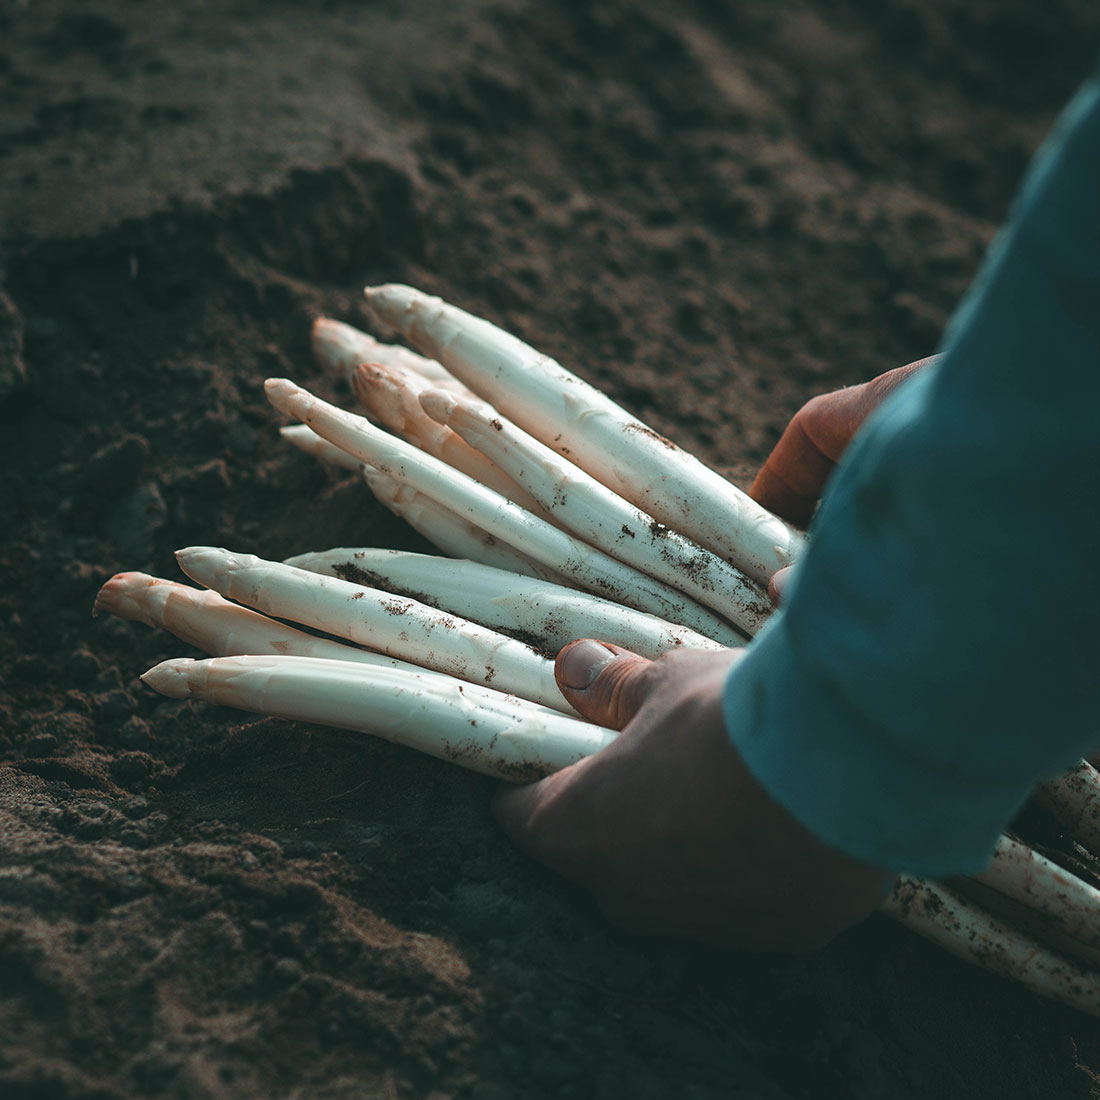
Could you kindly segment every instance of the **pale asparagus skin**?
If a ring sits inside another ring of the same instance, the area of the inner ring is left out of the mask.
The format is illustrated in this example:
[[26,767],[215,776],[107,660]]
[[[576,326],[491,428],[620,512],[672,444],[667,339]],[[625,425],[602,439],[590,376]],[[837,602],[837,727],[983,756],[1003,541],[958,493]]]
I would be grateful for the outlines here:
[[586,593],[476,563],[394,550],[366,548],[341,548],[287,558],[286,564],[354,581],[363,577],[363,582],[419,600],[506,633],[535,638],[542,649],[553,653],[577,638],[589,637],[611,642],[651,659],[678,648],[724,649],[722,645],[692,631]]
[[120,618],[167,630],[181,640],[213,656],[252,655],[293,655],[346,660],[373,665],[382,664],[414,671],[415,666],[327,639],[311,635],[231,602],[210,589],[199,589],[139,572],[123,572],[112,577],[104,584],[96,598],[93,614],[110,613]]
[[381,364],[365,363],[356,368],[352,375],[352,387],[359,402],[374,421],[429,454],[506,497],[527,510],[545,515],[534,498],[488,458],[469,444],[454,431],[432,419],[421,406],[418,396],[430,388],[430,383],[410,378],[407,373]]
[[[198,589],[138,572],[124,572],[111,577],[99,591],[92,614],[105,613],[167,630],[179,639],[213,656],[293,656],[345,661],[361,666],[399,670],[425,679],[434,677],[450,682],[451,677],[378,653],[308,634],[229,601],[209,589]],[[522,713],[543,714],[560,712],[481,685],[467,683],[464,688],[466,695],[483,705],[514,715]]]
[[1100,891],[1030,848],[1006,836],[1001,836],[990,869],[970,876],[975,880],[1040,913],[1065,935],[1093,948],[1100,948]]
[[402,485],[390,476],[372,468],[325,440],[303,423],[280,428],[281,435],[299,449],[325,463],[362,474],[370,490],[381,503],[444,553],[454,557],[480,561],[526,575],[562,580],[559,575],[516,552],[483,530],[468,522],[426,496]]
[[296,424],[279,428],[281,437],[303,452],[325,463],[354,472],[360,472],[364,464],[322,438],[305,425]]
[[745,640],[736,630],[686,596],[595,549],[519,507],[480,484],[359,417],[320,400],[288,379],[268,379],[264,387],[274,407],[308,424],[316,432],[354,456],[433,497],[528,556],[569,577],[582,586],[641,610],[689,627],[728,645],[741,645]]
[[1035,993],[1078,1009],[1094,1016],[1100,1016],[1100,975],[1085,969],[1003,923],[942,885],[902,875],[895,889],[881,907],[886,914],[955,955],[1020,983]]
[[552,662],[521,643],[483,627],[399,596],[257,558],[213,547],[189,547],[175,554],[182,570],[196,582],[262,612],[313,627],[423,667],[491,687],[567,713],[573,713],[556,686]]
[[1036,789],[1036,796],[1058,819],[1070,835],[1095,854],[1100,855],[1100,772],[1087,761],[1082,760],[1064,776],[1046,782]]
[[664,526],[595,479],[554,450],[545,446],[482,401],[471,401],[437,388],[420,393],[420,405],[431,418],[449,427],[511,477],[520,483],[545,510],[552,511],[557,525],[637,569],[680,590],[724,617],[751,636],[768,620],[773,610],[765,591],[728,562]]
[[530,434],[565,455],[595,478],[661,522],[731,562],[758,582],[765,583],[778,569],[790,564],[801,552],[804,537],[694,457],[663,438],[610,399],[554,361],[491,324],[412,287],[390,284],[364,290],[371,310]]
[[526,576],[536,577],[561,584],[569,583],[553,570],[529,558],[486,531],[453,512],[442,504],[370,466],[364,466],[362,475],[371,491],[382,504],[445,554],[455,558],[471,560]]
[[312,327],[312,346],[316,360],[321,367],[350,383],[354,369],[364,362],[382,363],[421,376],[430,384],[464,394],[470,394],[468,388],[451,374],[439,363],[406,348],[381,342],[368,334],[350,325],[327,318],[317,318]]
[[368,733],[500,779],[523,783],[556,771],[606,746],[617,736],[614,731],[549,711],[512,713],[482,704],[466,684],[443,677],[425,678],[396,669],[362,669],[346,662],[287,656],[239,656],[196,661],[178,658],[160,663],[141,677],[145,683],[171,698],[193,698],[258,713]]

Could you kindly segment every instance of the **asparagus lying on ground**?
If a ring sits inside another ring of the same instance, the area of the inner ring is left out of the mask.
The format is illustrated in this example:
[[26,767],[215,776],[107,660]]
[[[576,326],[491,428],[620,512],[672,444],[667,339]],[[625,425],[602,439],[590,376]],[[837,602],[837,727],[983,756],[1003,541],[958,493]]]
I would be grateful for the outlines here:
[[[101,587],[92,614],[109,613],[119,618],[166,629],[180,639],[214,657],[231,656],[291,656],[344,661],[362,668],[397,670],[425,681],[433,678],[451,686],[455,681],[452,676],[378,653],[306,633],[231,602],[211,590],[197,589],[137,572],[117,573]],[[526,714],[537,716],[560,716],[561,712],[503,692],[465,681],[461,687],[466,699],[513,718]]]
[[556,713],[521,711],[510,714],[476,701],[459,682],[445,677],[426,678],[387,668],[372,669],[369,675],[347,662],[287,656],[238,656],[199,661],[175,659],[160,663],[141,677],[152,688],[173,698],[193,698],[283,718],[340,727],[371,734],[515,783],[542,777],[604,747],[616,736],[613,731]]
[[477,450],[452,429],[434,420],[421,406],[419,395],[428,392],[450,393],[450,391],[433,389],[427,381],[415,382],[405,373],[391,367],[372,363],[360,365],[352,374],[352,387],[359,401],[373,420],[411,444],[543,518],[550,518],[532,496],[481,451]]
[[1100,1016],[1100,974],[1085,969],[1004,923],[940,884],[903,876],[894,891],[883,904],[883,912],[957,956],[1020,983],[1035,992],[1095,1016]]
[[538,440],[566,455],[584,470],[648,514],[734,564],[762,584],[798,555],[803,537],[719,475],[626,412],[612,400],[531,347],[493,325],[411,287],[391,284],[366,289],[367,303],[380,319],[402,332],[412,343]]
[[[200,548],[181,552],[181,563],[198,580],[275,613],[484,682],[468,683],[294,629],[197,590],[127,573],[106,584],[96,608],[166,626],[209,652],[240,654],[208,661],[167,661],[145,675],[147,683],[168,695],[198,697],[251,710],[364,730],[510,780],[532,779],[598,750],[615,734],[484,685],[512,682],[526,697],[564,706],[544,657],[474,622],[436,629],[456,613],[498,628],[530,633],[551,649],[577,635],[600,636],[653,656],[676,644],[740,644],[741,639],[722,620],[652,582],[649,558],[641,570],[616,572],[603,563],[615,535],[603,523],[585,528],[590,547],[446,466],[282,381],[268,387],[277,406],[324,430],[325,440],[306,429],[284,430],[293,443],[324,459],[362,471],[379,498],[420,522],[420,529],[448,551],[503,564],[510,572],[380,551],[337,551],[292,560],[327,573],[349,563],[415,598],[388,596],[303,570]],[[499,330],[408,288],[390,287],[371,292],[372,302],[485,396],[497,396],[535,437],[575,459],[602,483],[729,559],[747,563],[760,581],[797,551],[799,538],[685,454],[667,444],[585,384]],[[1100,1014],[1099,977],[1005,926],[977,906],[936,885],[906,878],[883,910],[959,954],[1085,1011]],[[1098,892],[1020,845],[1004,840],[989,873],[975,877],[976,886],[1025,904],[1056,927],[1062,948],[1088,960],[1097,951]],[[315,326],[315,349],[329,367],[347,375],[360,355],[415,373],[411,390],[440,385],[469,404],[470,392],[441,366],[330,321]],[[1100,836],[1093,817],[1100,780],[1087,766],[1047,790],[1079,836]],[[705,636],[557,585],[530,583],[513,575],[559,570],[630,603],[642,591],[681,624],[690,620]],[[451,413],[448,398],[427,398],[443,420]],[[767,611],[760,609],[745,630],[755,629]],[[453,609],[445,614],[414,599]],[[493,452],[512,464],[507,448]],[[720,529],[736,520],[731,538]],[[703,516],[688,515],[699,501]]]
[[752,633],[770,615],[771,607],[764,591],[728,562],[657,522],[572,463],[498,415],[482,402],[463,400],[441,389],[422,392],[419,402],[433,419],[452,428],[465,440],[522,485],[544,510],[554,512],[558,525],[594,545],[605,547],[614,557],[678,589]]
[[1100,772],[1088,761],[1083,760],[1064,776],[1044,783],[1037,792],[1038,797],[1064,825],[1069,833],[1079,839],[1083,846],[1100,854]]
[[373,467],[364,467],[363,478],[378,501],[439,549],[454,558],[470,560],[503,569],[522,576],[535,577],[567,585],[567,580],[550,567],[523,554],[499,538],[452,511],[443,504]]
[[215,547],[191,547],[176,552],[178,564],[189,577],[228,598],[239,600],[262,612],[314,627],[414,663],[469,681],[495,687],[569,714],[573,712],[556,685],[552,662],[523,643],[407,598],[258,558],[253,555],[236,555]]
[[[264,385],[270,401],[281,411],[297,418],[328,440],[368,464],[463,513],[528,556],[574,579],[577,583],[636,608],[681,623],[728,644],[743,644],[744,638],[718,618],[681,593],[569,535],[425,453],[369,424],[365,419],[326,403],[287,379],[268,379]],[[746,602],[740,607],[740,625],[751,632],[761,623],[762,609],[756,602]]]
[[460,394],[471,395],[471,391],[436,361],[422,356],[404,347],[382,343],[370,335],[347,324],[326,318],[319,318],[314,323],[312,331],[312,344],[315,356],[321,366],[349,381],[356,368],[363,363],[379,363],[422,378],[427,384],[448,389]]
[[281,427],[280,432],[282,437],[304,453],[308,454],[325,463],[353,472],[364,471],[364,464],[360,461],[324,439],[303,423]]
[[652,659],[679,647],[721,650],[725,646],[688,629],[583,592],[476,563],[393,550],[344,548],[299,555],[286,560],[287,565],[378,587],[451,612],[505,633],[532,640],[535,647],[555,653],[577,637],[601,638]]

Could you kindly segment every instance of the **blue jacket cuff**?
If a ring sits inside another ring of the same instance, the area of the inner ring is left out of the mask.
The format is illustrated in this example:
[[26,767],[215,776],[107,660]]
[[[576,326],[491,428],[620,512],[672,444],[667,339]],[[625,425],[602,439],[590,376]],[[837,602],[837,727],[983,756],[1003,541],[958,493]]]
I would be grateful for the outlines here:
[[889,871],[934,876],[968,873],[988,866],[999,833],[1030,792],[987,776],[954,774],[936,762],[919,758],[867,726],[844,706],[842,693],[796,651],[780,613],[758,637],[742,661],[733,668],[724,689],[723,712],[729,736],[753,775],[778,803],[818,838],[851,856]]

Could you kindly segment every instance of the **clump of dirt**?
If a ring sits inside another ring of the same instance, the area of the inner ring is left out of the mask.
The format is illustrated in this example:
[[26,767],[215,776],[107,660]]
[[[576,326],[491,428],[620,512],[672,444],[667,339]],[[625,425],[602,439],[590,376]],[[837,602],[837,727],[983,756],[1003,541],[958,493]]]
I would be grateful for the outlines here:
[[360,481],[282,446],[261,383],[281,375],[343,400],[310,360],[309,323],[321,313],[363,325],[362,284],[409,281],[503,325],[609,392],[661,434],[746,483],[795,409],[810,396],[928,354],[1007,206],[1022,169],[1060,104],[1092,65],[1100,10],[1083,0],[1022,0],[705,2],[476,0],[370,4],[185,0],[153,10],[117,0],[37,0],[0,9],[0,515],[0,1093],[13,1100],[128,1100],[143,1097],[815,1097],[1085,1097],[1096,1094],[1100,1038],[1095,1022],[1039,1002],[876,919],[811,958],[762,958],[631,939],[610,929],[587,899],[512,851],[492,825],[487,780],[361,736],[157,698],[136,677],[186,647],[139,625],[89,616],[97,588],[118,569],[176,578],[174,548],[213,543],[274,558],[345,544],[430,549],[371,500]]

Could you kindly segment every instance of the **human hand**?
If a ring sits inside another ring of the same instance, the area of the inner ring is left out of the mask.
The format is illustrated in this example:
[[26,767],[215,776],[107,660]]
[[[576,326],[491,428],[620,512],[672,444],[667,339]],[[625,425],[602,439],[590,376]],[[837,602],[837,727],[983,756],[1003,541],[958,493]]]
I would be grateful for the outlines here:
[[[750,487],[749,496],[787,521],[803,526],[808,524],[827,481],[844,451],[862,424],[893,390],[915,372],[936,359],[932,356],[889,371],[868,382],[812,398],[796,413]],[[773,601],[777,605],[790,573],[790,568],[778,571],[768,588]]]
[[497,820],[520,849],[593,892],[607,918],[630,932],[687,938],[743,950],[813,950],[876,909],[883,897],[884,874],[825,845],[795,821],[752,777],[726,735],[719,702],[726,674],[742,652],[679,651],[651,661],[610,644],[581,639],[562,650],[556,662],[557,681],[568,701],[587,719],[622,730],[621,737],[599,753],[528,787],[502,789],[493,802]]

